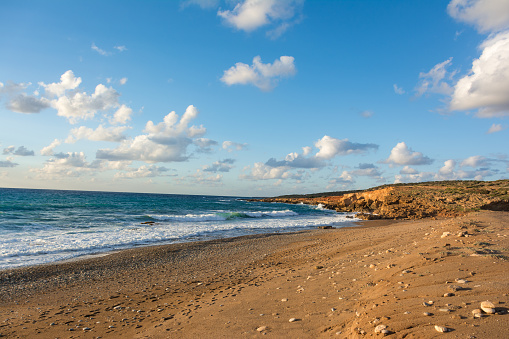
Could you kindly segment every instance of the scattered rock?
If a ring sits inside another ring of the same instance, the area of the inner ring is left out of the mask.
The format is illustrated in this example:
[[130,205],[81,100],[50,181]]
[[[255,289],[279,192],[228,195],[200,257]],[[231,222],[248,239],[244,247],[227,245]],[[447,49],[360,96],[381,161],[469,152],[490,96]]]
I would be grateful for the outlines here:
[[454,296],[454,293],[446,293],[442,296],[447,297],[449,297]]
[[375,332],[376,333],[382,333],[383,330],[386,330],[387,326],[385,325],[378,325],[377,327],[376,325]]
[[258,327],[256,330],[259,332],[265,331],[267,328],[267,326],[260,326],[262,327]]
[[460,284],[464,284],[469,282],[468,281],[464,279],[456,279],[456,282]]
[[448,288],[449,291],[454,292],[458,291],[463,290],[463,287],[455,285],[449,285]]
[[432,316],[433,314],[428,312],[424,312],[423,315],[428,316]]
[[296,318],[291,318],[290,317],[289,322],[295,322],[299,320]]
[[442,233],[441,238],[444,238],[452,234],[449,232],[443,232],[443,235]]
[[449,332],[451,330],[448,328],[443,326],[435,325],[435,330],[441,333]]
[[496,308],[494,304],[492,302],[488,301],[485,301],[481,303],[481,308],[484,312],[488,314],[492,314],[496,313]]

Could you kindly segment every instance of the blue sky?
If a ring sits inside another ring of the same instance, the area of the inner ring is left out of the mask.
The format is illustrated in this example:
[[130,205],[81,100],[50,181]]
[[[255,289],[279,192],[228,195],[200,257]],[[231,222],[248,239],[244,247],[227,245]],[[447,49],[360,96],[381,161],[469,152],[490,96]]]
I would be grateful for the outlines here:
[[495,180],[509,177],[509,3],[505,0],[394,0],[390,1],[368,0],[306,1],[302,0],[84,1],[43,1],[3,0],[0,9],[0,187],[14,187],[254,196],[359,189],[397,182],[470,179]]

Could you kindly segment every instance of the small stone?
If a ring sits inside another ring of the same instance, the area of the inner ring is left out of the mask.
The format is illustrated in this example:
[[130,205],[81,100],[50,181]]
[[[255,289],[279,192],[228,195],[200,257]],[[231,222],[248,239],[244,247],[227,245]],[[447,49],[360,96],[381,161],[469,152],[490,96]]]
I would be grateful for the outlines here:
[[449,287],[448,285],[448,290],[452,291],[450,292],[454,292],[459,291],[464,289],[460,286],[454,285],[450,285]]
[[260,326],[262,327],[258,327],[257,330],[259,332],[265,331],[267,328],[267,326]]
[[295,322],[299,319],[294,318],[290,318],[289,321],[290,322]]
[[87,331],[91,330],[91,328],[85,327],[84,326],[83,331]]
[[443,235],[442,233],[441,238],[444,238],[451,234],[450,232],[443,232]]
[[449,297],[454,296],[454,293],[446,293],[442,296],[447,297]]
[[451,310],[446,308],[442,308],[438,310],[441,312],[450,312]]
[[481,308],[484,312],[488,314],[492,314],[496,313],[496,308],[494,304],[492,302],[488,301],[485,301],[481,303]]
[[464,279],[456,279],[456,282],[460,284],[464,284],[469,282],[468,281]]
[[376,333],[381,333],[383,329],[384,330],[388,327],[385,325],[378,325],[377,327],[376,325],[375,332]]
[[431,316],[434,314],[427,312],[422,313],[426,316]]
[[286,302],[289,300],[287,298],[283,298],[282,300],[281,298],[281,302]]
[[451,330],[448,328],[443,326],[435,325],[435,330],[441,333],[449,332]]

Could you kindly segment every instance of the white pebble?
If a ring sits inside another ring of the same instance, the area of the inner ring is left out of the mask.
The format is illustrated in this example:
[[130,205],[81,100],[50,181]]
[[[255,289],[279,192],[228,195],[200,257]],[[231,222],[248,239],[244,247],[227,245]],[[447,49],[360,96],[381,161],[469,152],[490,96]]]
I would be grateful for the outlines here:
[[291,318],[290,317],[289,322],[294,322],[298,320],[295,318]]
[[442,326],[435,325],[435,330],[439,332],[444,333],[450,331],[450,329],[446,327]]
[[496,309],[494,304],[492,302],[488,301],[485,301],[481,303],[481,309],[485,312],[489,314],[493,314],[496,313]]

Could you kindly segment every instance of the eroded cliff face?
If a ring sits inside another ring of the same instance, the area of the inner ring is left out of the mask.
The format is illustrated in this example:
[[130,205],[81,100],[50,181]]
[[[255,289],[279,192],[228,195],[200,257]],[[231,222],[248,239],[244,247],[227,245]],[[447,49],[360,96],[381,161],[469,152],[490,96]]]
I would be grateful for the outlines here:
[[451,217],[461,215],[481,209],[509,211],[509,179],[489,182],[458,181],[416,184],[410,185],[393,185],[360,192],[350,193],[337,196],[323,196],[311,198],[302,197],[288,198],[282,197],[259,199],[261,201],[297,204],[302,203],[312,205],[322,204],[324,208],[335,210],[339,212],[358,212],[357,217],[365,219],[418,219],[432,217]]

